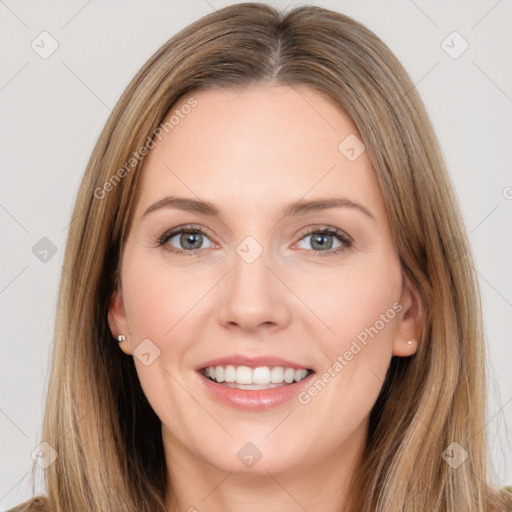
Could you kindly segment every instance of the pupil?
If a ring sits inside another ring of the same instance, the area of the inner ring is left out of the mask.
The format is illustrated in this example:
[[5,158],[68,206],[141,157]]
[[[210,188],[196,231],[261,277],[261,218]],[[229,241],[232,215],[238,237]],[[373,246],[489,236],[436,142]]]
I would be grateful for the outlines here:
[[[186,247],[189,243],[193,246],[192,249],[200,248],[201,246],[201,242],[199,239],[199,233],[189,233],[183,235],[185,241],[184,246]],[[199,244],[197,244],[198,239],[199,240]]]
[[[326,242],[326,238],[330,237],[330,235],[322,234],[313,237],[313,247],[317,242],[319,246],[317,247],[330,249],[332,245],[332,239],[330,245],[328,239]],[[322,243],[321,239],[322,240],[324,241]],[[317,241],[321,240],[320,241],[320,242]]]

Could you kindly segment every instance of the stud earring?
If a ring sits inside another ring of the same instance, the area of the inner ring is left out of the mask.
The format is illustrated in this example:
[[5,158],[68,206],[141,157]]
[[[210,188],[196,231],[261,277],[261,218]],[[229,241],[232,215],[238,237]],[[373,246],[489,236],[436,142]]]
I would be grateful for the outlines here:
[[412,339],[411,341],[410,339],[407,343],[409,344],[407,345],[412,345],[413,343]]
[[119,344],[120,343],[124,341],[125,341],[126,337],[122,334],[121,334],[117,336],[117,340]]

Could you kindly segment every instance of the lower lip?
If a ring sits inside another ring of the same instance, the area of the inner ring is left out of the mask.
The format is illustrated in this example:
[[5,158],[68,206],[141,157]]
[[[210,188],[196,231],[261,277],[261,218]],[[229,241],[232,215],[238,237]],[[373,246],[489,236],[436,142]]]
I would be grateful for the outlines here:
[[310,381],[314,374],[312,373],[299,382],[291,384],[284,384],[281,386],[264,390],[246,390],[225,386],[207,379],[201,372],[197,372],[210,394],[216,399],[226,405],[239,409],[254,411],[261,411],[271,409],[291,400],[296,397],[303,389],[309,385]]

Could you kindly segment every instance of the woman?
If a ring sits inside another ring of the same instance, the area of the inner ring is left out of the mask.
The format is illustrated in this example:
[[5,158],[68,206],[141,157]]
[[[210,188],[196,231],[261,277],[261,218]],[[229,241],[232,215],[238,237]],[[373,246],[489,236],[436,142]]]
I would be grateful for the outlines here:
[[263,4],[241,4],[222,9],[197,21],[168,41],[141,69],[118,102],[95,147],[78,194],[64,262],[55,343],[43,433],[48,497],[35,499],[17,510],[132,511],[224,510],[423,511],[503,511],[512,509],[510,496],[493,488],[486,471],[484,340],[476,279],[467,236],[433,130],[412,82],[389,49],[371,32],[347,16],[316,7],[300,7],[283,14]]

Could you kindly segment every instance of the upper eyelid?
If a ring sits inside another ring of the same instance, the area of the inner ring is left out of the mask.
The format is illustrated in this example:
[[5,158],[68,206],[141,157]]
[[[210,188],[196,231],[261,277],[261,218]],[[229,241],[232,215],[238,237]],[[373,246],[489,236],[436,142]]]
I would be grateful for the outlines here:
[[204,227],[193,225],[185,225],[181,226],[178,226],[165,231],[159,238],[160,239],[168,238],[168,239],[173,237],[183,232],[190,231],[195,232],[199,232],[208,237],[211,241],[215,243],[211,236],[208,234],[208,230]]

